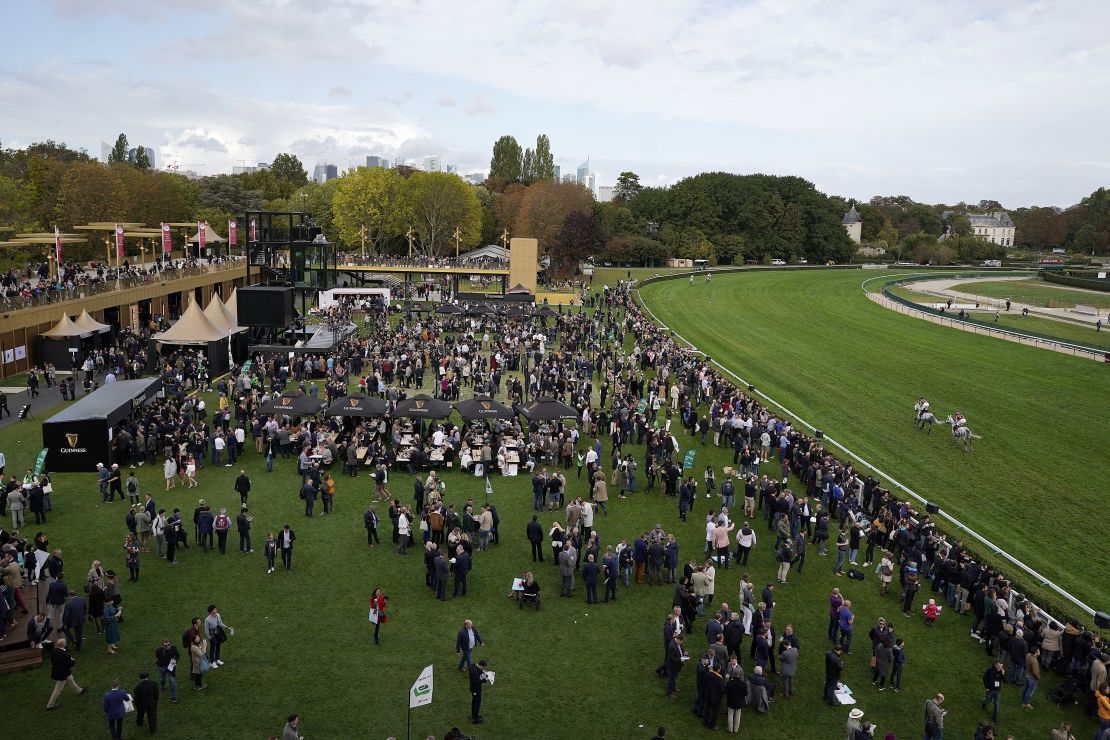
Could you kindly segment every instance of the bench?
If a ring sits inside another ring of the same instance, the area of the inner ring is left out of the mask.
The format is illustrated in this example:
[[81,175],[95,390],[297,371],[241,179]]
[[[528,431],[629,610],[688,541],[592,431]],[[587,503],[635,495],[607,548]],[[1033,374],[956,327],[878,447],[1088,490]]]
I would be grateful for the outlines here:
[[0,674],[41,666],[43,662],[43,651],[37,648],[27,647],[0,652]]

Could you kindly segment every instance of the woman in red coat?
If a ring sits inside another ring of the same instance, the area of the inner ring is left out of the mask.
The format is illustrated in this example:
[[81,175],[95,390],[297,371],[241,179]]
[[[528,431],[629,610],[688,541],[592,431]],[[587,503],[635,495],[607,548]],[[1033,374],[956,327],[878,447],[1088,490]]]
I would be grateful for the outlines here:
[[384,596],[380,588],[375,588],[371,595],[369,604],[370,608],[369,620],[374,624],[374,640],[375,644],[379,644],[379,632],[382,624],[388,622],[388,618],[386,612],[387,597]]

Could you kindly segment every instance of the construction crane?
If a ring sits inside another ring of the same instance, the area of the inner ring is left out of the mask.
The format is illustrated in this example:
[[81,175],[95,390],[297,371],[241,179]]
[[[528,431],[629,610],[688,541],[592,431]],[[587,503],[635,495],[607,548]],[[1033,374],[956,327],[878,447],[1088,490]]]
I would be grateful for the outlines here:
[[178,172],[180,168],[199,167],[206,166],[206,163],[191,163],[181,164],[175,160],[175,161],[166,166],[166,170],[174,173]]

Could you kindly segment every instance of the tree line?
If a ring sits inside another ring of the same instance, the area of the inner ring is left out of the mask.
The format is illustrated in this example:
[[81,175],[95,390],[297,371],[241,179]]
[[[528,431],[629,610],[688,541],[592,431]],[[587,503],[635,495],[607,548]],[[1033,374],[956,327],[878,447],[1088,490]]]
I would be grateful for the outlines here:
[[[599,203],[588,189],[576,182],[556,182],[550,138],[540,133],[534,147],[522,148],[513,136],[501,136],[493,146],[489,176],[482,185],[471,185],[454,174],[415,171],[410,167],[353,169],[324,184],[312,182],[297,156],[279,153],[267,170],[189,178],[174,172],[151,170],[137,155],[129,160],[126,137],[121,134],[107,164],[58,142],[45,141],[20,149],[0,149],[0,223],[21,231],[64,230],[93,221],[125,220],[146,223],[205,220],[223,234],[227,221],[251,210],[310,212],[326,235],[348,251],[406,255],[411,227],[413,250],[425,255],[446,256],[513,236],[535,237],[557,272],[569,273],[584,259],[631,265],[658,265],[670,257],[705,259],[718,265],[771,260],[848,261],[856,249],[840,223],[849,201],[822,193],[801,177],[715,172],[697,174],[665,187],[644,187],[635,172],[620,173],[611,202]],[[1000,249],[970,234],[969,214],[1003,209],[993,201],[950,206],[918,203],[906,196],[880,197],[854,204],[861,215],[864,246],[880,246],[902,258],[973,261],[995,256]],[[1067,209],[1031,207],[1009,211],[1017,226],[1017,245],[1040,249],[1058,246],[1085,253],[1106,254],[1110,249],[1110,197],[1103,188]],[[98,243],[66,246],[68,259],[94,259],[101,254]],[[40,258],[42,254],[9,249],[0,256],[9,264]]]

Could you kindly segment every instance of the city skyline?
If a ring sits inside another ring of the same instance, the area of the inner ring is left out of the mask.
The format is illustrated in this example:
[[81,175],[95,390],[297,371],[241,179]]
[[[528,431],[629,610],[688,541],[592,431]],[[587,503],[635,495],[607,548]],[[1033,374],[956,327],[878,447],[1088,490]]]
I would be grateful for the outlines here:
[[[0,140],[6,148],[51,138],[96,154],[99,143],[125,131],[132,145],[152,146],[158,166],[212,174],[271,160],[279,151],[297,154],[309,172],[319,160],[355,167],[371,155],[416,162],[438,155],[464,176],[487,170],[493,141],[510,133],[525,147],[546,132],[561,173],[573,172],[588,152],[598,185],[611,185],[622,170],[638,172],[644,185],[664,185],[707,170],[804,176],[826,192],[854,199],[903,194],[928,203],[996,199],[1006,206],[1071,205],[1110,179],[1110,154],[1101,131],[1110,103],[1097,94],[1110,68],[1110,53],[1101,40],[1101,7],[1092,1],[1070,0],[1051,7],[1031,0],[954,2],[896,8],[864,0],[786,10],[770,0],[741,4],[638,2],[637,25],[629,29],[625,3],[599,6],[582,2],[522,6],[488,0],[462,6],[435,0],[423,6],[290,0],[277,13],[248,0],[145,3],[129,0],[97,7],[73,0],[16,5],[8,16],[15,27],[50,29],[52,44],[45,49],[28,34],[14,34],[0,76]],[[502,50],[470,41],[491,36],[533,40]]]

